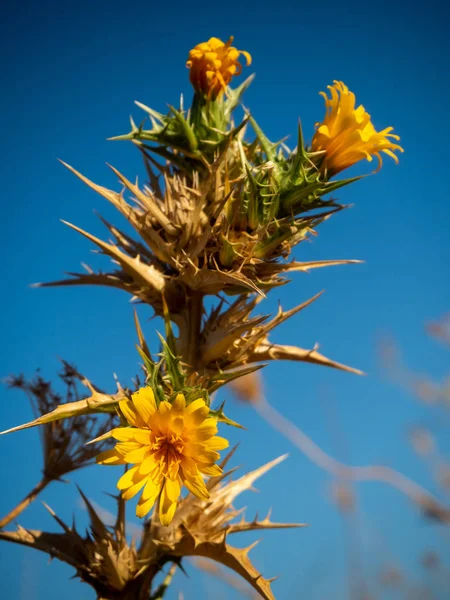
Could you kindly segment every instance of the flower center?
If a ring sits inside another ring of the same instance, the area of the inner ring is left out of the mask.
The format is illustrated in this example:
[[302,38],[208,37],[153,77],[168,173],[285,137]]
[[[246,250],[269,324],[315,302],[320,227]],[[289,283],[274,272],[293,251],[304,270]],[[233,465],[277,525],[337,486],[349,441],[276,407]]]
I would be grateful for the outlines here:
[[183,439],[178,435],[172,434],[168,434],[163,436],[155,436],[150,446],[151,450],[154,454],[154,458],[160,464],[160,472],[165,476],[169,476],[172,480],[176,477],[183,454],[185,443]]
[[182,454],[184,447],[184,440],[180,436],[173,434],[169,434],[164,436],[155,436],[151,444],[151,448],[154,452],[163,451],[173,451],[178,454]]

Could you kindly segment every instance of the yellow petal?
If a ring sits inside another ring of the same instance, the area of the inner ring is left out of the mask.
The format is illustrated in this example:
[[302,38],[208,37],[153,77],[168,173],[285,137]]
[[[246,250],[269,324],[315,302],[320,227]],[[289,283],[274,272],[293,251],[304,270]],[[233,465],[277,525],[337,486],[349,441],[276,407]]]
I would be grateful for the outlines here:
[[156,500],[156,498],[151,498],[145,502],[141,502],[141,498],[139,501],[136,507],[136,515],[138,518],[142,518],[148,514],[153,507]]
[[144,488],[139,502],[147,502],[151,500],[155,501],[161,491],[163,480],[156,481],[150,478],[149,477]]
[[186,444],[183,452],[185,456],[192,457],[196,462],[209,463],[213,463],[220,459],[220,455],[216,452],[205,447],[205,445],[190,442]]
[[195,428],[202,424],[204,420],[208,417],[209,413],[209,409],[203,400],[199,399],[194,401],[193,403],[188,406],[185,412],[185,423],[187,427],[191,427]]
[[194,478],[184,478],[183,482],[186,488],[197,497],[204,500],[208,500],[210,496],[209,497],[209,493],[201,476],[200,475]]
[[207,443],[209,439],[216,435],[218,430],[216,426],[201,429],[199,425],[198,429],[192,430],[192,436],[189,436],[191,439],[201,443]]
[[174,479],[166,478],[165,483],[165,493],[169,500],[173,502],[177,501],[180,495],[181,491],[181,483],[179,478]]
[[247,66],[251,65],[252,61],[252,58],[250,54],[246,51],[241,51],[241,52],[244,56],[246,59]]
[[171,418],[171,404],[166,401],[162,401],[159,405],[158,409],[155,413],[152,419],[152,430],[156,436],[164,436],[170,433],[169,425]]
[[146,445],[150,445],[152,441],[152,432],[149,430],[139,429],[135,429],[134,432],[134,436],[135,440],[141,444]]
[[123,490],[127,489],[136,483],[136,482],[142,478],[136,477],[138,474],[138,467],[133,467],[125,472],[117,482],[117,487],[119,490]]
[[195,436],[198,441],[203,441],[217,434],[217,419],[213,417],[209,417],[204,420],[195,430]]
[[180,484],[178,480],[173,481],[167,478],[161,494],[159,513],[161,524],[165,526],[169,525],[175,514],[177,503],[181,489]]
[[167,474],[170,479],[174,479],[178,476],[179,466],[180,462],[178,457],[174,456],[173,453],[169,452],[167,454]]
[[143,461],[147,456],[149,451],[150,451],[148,446],[140,446],[140,447],[129,452],[124,455],[124,459],[130,464],[139,463]]
[[204,442],[206,448],[210,450],[219,451],[223,450],[227,448],[228,448],[229,444],[228,440],[222,437],[218,436],[214,436]]
[[121,442],[117,444],[116,444],[115,448],[119,454],[123,456],[128,453],[134,450],[140,449],[142,445],[137,442],[133,441],[131,442]]
[[142,417],[138,414],[134,405],[131,400],[127,400],[119,402],[119,407],[125,419],[132,425],[139,428],[145,428],[146,424]]
[[185,397],[182,393],[178,393],[172,405],[172,412],[183,413],[186,407],[186,404]]
[[182,416],[178,416],[180,417],[177,417],[171,421],[170,426],[171,431],[177,435],[181,435],[184,429],[184,420]]
[[151,454],[145,458],[144,459],[140,464],[139,467],[139,473],[142,475],[149,475],[154,469],[158,467],[158,463],[157,463],[153,454]]
[[136,393],[132,394],[132,400],[137,412],[141,417],[146,425],[150,425],[151,416],[152,417],[156,410],[156,404],[153,391],[151,387],[147,386],[139,389]]
[[217,477],[223,474],[223,470],[216,464],[208,466],[199,465],[199,470],[204,474],[213,477]]
[[168,401],[162,401],[159,406],[159,412],[161,415],[165,415],[168,413],[170,413],[172,406]]
[[196,463],[192,458],[186,456],[182,456],[180,465],[183,472],[183,476],[186,478],[194,478],[199,476],[199,470]]
[[122,498],[125,500],[129,500],[135,496],[141,489],[145,484],[147,480],[148,479],[144,477],[139,481],[135,484],[122,493]]
[[98,464],[109,465],[115,465],[126,464],[121,454],[115,449],[108,450],[101,453],[96,457],[96,461]]
[[121,428],[116,428],[111,431],[112,437],[118,441],[123,442],[131,441],[135,441],[135,435],[138,430],[137,428],[125,427],[119,427]]
[[185,411],[186,416],[190,415],[195,411],[202,407],[206,406],[205,402],[203,398],[199,398],[190,403],[187,407]]

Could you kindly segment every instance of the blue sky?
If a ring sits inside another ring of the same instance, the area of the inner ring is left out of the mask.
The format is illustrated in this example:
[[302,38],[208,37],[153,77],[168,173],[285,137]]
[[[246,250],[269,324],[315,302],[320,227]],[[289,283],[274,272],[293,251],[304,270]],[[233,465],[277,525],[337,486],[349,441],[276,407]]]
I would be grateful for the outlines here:
[[[137,369],[131,308],[126,294],[105,289],[30,289],[30,282],[53,280],[91,260],[91,245],[59,222],[60,217],[99,235],[104,233],[94,211],[119,221],[103,199],[87,189],[56,161],[59,157],[102,185],[119,188],[106,161],[131,178],[142,169],[132,144],[105,141],[107,137],[128,131],[128,115],[142,116],[132,101],[139,100],[162,112],[167,103],[176,103],[181,92],[191,97],[185,61],[190,47],[213,36],[235,36],[235,45],[252,53],[256,78],[244,100],[270,138],[294,137],[299,115],[308,139],[325,109],[318,93],[335,79],[343,79],[370,113],[377,128],[393,125],[405,150],[397,167],[387,158],[381,172],[340,191],[340,200],[354,206],[323,225],[314,241],[296,248],[297,260],[358,258],[365,264],[294,275],[292,284],[274,291],[262,311],[275,310],[278,301],[289,308],[325,288],[327,292],[312,306],[281,327],[272,339],[309,348],[317,341],[326,355],[366,371],[366,378],[301,364],[270,365],[264,373],[267,398],[327,451],[352,464],[384,463],[399,469],[437,493],[429,474],[407,445],[407,428],[428,418],[429,410],[387,380],[380,368],[375,344],[386,333],[393,335],[403,348],[412,369],[444,378],[449,354],[424,336],[423,322],[441,316],[450,307],[448,169],[449,122],[444,112],[448,98],[446,8],[440,2],[413,5],[398,1],[373,4],[324,2],[317,4],[253,2],[184,4],[176,0],[168,4],[79,1],[60,4],[25,2],[4,9],[2,22],[3,88],[0,97],[4,221],[1,239],[3,298],[0,322],[4,340],[0,348],[1,376],[21,372],[31,375],[37,366],[47,378],[56,373],[60,356],[76,364],[83,373],[105,388],[113,385],[113,372],[126,384]],[[328,497],[330,479],[244,405],[230,399],[229,412],[249,430],[229,434],[241,443],[237,461],[246,471],[289,451],[291,457],[260,481],[260,493],[241,498],[251,513],[273,507],[274,519],[309,523],[307,530],[265,533],[252,556],[267,576],[281,575],[273,587],[278,599],[347,600],[345,550],[348,534]],[[436,526],[425,523],[402,495],[380,484],[358,486],[362,508],[356,538],[371,586],[384,559],[397,563],[425,586],[426,577],[417,566],[420,553],[427,548],[444,548],[445,540]],[[91,589],[69,578],[73,570],[31,551],[3,544],[0,549],[3,588],[8,599],[54,600],[63,592],[68,599],[93,600]],[[0,498],[0,514],[7,511],[35,484],[40,466],[38,432],[33,430],[0,439],[3,489]],[[86,522],[73,481],[104,508],[112,508],[103,492],[113,490],[116,473],[96,466],[72,476],[70,484],[54,484],[41,497],[68,521],[74,511],[82,528]],[[178,575],[168,600],[184,589],[186,599],[202,597],[236,598],[237,594],[190,569],[190,579]],[[31,413],[22,395],[3,389],[0,416],[1,429],[29,420]],[[38,501],[19,520],[26,527],[56,528]],[[156,341],[153,321],[145,324],[147,339]],[[142,306],[142,321],[152,314]]]

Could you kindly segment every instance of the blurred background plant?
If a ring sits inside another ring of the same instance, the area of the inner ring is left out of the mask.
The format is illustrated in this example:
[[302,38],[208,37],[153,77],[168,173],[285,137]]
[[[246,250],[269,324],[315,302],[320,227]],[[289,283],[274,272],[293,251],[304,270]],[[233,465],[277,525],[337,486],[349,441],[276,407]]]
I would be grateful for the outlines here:
[[[231,383],[236,398],[251,405],[268,424],[282,434],[314,464],[331,475],[329,490],[330,499],[342,518],[344,548],[347,566],[347,586],[337,593],[351,600],[388,599],[446,600],[450,587],[449,534],[450,512],[450,455],[448,451],[450,420],[450,391],[448,374],[440,381],[407,365],[398,344],[386,337],[379,344],[380,363],[384,373],[394,384],[402,387],[424,407],[421,423],[409,423],[404,442],[409,445],[419,461],[423,462],[437,495],[432,497],[428,491],[387,465],[353,466],[341,463],[326,453],[295,424],[287,419],[266,400],[260,373],[252,373]],[[444,540],[443,548],[437,539],[438,551],[431,546],[416,555],[414,572],[402,565],[402,557],[392,552],[389,542],[405,534],[399,529],[388,532],[381,530],[374,531],[370,516],[361,502],[359,488],[362,482],[381,482],[395,488],[405,496],[405,502],[412,501],[417,510],[417,518],[427,526],[434,523],[439,538]],[[450,344],[450,318],[448,314],[436,321],[428,322],[425,327],[428,337],[448,348]],[[310,589],[313,596],[315,571],[307,577],[299,577],[298,589]],[[330,420],[334,440],[342,438],[337,419]],[[320,558],[320,568],[327,568],[327,562]],[[375,552],[371,545],[376,545],[379,549]]]

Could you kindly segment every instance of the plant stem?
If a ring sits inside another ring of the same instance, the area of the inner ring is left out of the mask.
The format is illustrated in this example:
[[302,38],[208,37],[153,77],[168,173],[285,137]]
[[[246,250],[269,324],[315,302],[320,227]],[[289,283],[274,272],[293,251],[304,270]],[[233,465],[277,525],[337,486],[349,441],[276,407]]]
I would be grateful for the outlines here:
[[0,521],[0,530],[6,526],[26,509],[37,497],[50,482],[51,480],[45,477],[43,477],[39,483],[33,488],[23,500],[2,519]]
[[153,595],[151,596],[151,600],[163,600],[164,595],[171,583],[175,572],[177,567],[177,566],[174,562],[170,568],[166,576],[161,584],[157,589]]
[[186,340],[183,342],[186,344],[185,349],[185,361],[195,370],[198,360],[199,340],[201,329],[201,323],[203,311],[203,294],[194,292],[189,297],[187,305],[187,320],[188,320]]

